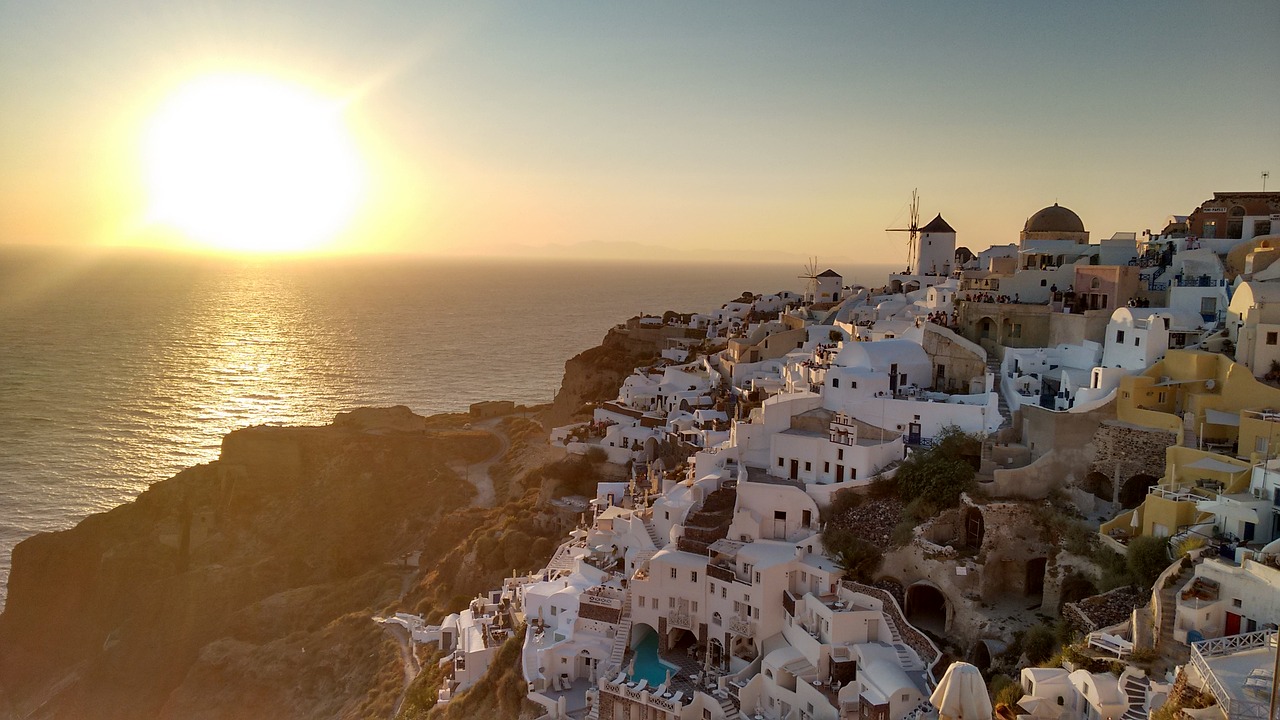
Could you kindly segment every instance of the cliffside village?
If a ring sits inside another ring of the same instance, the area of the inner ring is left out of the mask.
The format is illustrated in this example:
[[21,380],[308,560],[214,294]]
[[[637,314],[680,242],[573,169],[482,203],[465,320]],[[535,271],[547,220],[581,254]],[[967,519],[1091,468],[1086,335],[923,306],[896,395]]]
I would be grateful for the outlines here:
[[[982,673],[1009,661],[1016,690],[999,712],[1008,719],[1137,720],[1150,717],[1176,697],[1183,715],[1203,720],[1275,717],[1272,701],[1280,600],[1280,237],[1280,193],[1219,192],[1186,215],[1170,215],[1163,229],[1094,240],[1076,212],[1055,204],[1031,214],[1015,242],[971,253],[941,215],[911,232],[910,266],[877,289],[848,284],[835,269],[805,274],[802,291],[745,296],[705,314],[634,317],[614,332],[661,344],[661,359],[627,377],[615,400],[597,405],[589,421],[551,431],[552,445],[632,468],[628,482],[601,482],[577,527],[541,571],[513,578],[436,627],[402,614],[416,642],[437,644],[449,654],[441,704],[478,681],[502,642],[527,623],[521,661],[530,697],[556,718],[723,720],[906,720],[992,717],[996,707]],[[864,493],[954,428],[981,440],[974,490],[894,543],[886,536],[872,537],[884,555],[873,576],[854,580],[823,545],[823,529],[840,492]],[[1097,551],[1125,556],[1132,544],[1149,537],[1168,539],[1150,592],[1129,586],[1084,598],[1070,588],[1075,578],[1098,578]],[[1008,655],[1020,632],[1060,617],[1079,634],[1070,652],[1043,663]],[[1088,529],[1082,544],[1042,530],[1049,514],[1068,516]]]

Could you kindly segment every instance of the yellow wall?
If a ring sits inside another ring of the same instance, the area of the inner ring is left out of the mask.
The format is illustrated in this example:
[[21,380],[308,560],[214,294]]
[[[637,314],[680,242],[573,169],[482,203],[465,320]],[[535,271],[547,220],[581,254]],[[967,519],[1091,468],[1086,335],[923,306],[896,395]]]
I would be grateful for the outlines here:
[[1154,535],[1153,529],[1156,524],[1163,525],[1169,535],[1175,534],[1181,526],[1191,524],[1197,517],[1194,502],[1178,501],[1172,500],[1153,495],[1148,495],[1143,504],[1143,509],[1141,515],[1141,531],[1143,535]]

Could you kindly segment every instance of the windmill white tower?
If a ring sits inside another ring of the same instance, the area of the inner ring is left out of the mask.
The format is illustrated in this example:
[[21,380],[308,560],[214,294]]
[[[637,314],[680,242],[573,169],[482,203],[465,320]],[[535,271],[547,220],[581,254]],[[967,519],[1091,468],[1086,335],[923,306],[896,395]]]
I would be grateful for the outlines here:
[[808,281],[805,286],[804,295],[804,302],[807,304],[814,303],[817,296],[818,276],[818,267],[817,256],[811,258],[804,268],[804,274],[797,277]]

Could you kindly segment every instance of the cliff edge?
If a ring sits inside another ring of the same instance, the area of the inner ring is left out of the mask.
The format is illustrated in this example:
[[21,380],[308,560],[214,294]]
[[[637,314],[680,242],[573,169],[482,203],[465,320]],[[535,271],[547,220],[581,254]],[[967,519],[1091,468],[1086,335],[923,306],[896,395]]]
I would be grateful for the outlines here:
[[0,717],[45,718],[358,717],[391,715],[400,690],[401,666],[397,644],[370,621],[370,613],[398,600],[407,574],[400,558],[420,545],[445,515],[466,508],[475,490],[448,469],[452,461],[474,462],[493,451],[492,438],[458,430],[427,429],[426,422],[403,407],[350,413],[327,427],[252,427],[226,436],[219,459],[155,484],[131,503],[87,518],[71,530],[34,536],[16,547],[7,605],[0,617]]

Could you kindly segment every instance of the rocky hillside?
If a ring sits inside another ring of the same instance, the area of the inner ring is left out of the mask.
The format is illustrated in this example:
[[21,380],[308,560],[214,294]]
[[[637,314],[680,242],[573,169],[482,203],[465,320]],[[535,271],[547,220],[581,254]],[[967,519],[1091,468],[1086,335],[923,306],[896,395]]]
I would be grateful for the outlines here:
[[[496,439],[489,433],[435,428],[403,407],[341,415],[335,424],[318,428],[254,427],[227,435],[219,459],[153,485],[134,502],[88,518],[71,530],[34,536],[15,548],[8,603],[0,619],[0,717],[44,718],[391,717],[404,687],[400,647],[369,618],[374,612],[394,607],[419,576],[435,571],[433,558],[448,556],[474,526],[431,543],[441,525],[491,522],[498,509],[477,515],[466,507],[475,490],[447,469],[452,461],[474,462],[496,451]],[[400,564],[401,557],[428,544],[437,545],[418,571]]]
[[658,358],[660,349],[656,339],[642,338],[639,334],[614,327],[608,332],[600,345],[582,352],[567,361],[561,386],[545,418],[548,427],[586,418],[585,404],[615,399],[623,381],[635,368],[652,362]]

